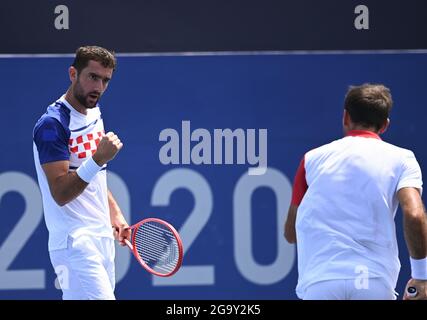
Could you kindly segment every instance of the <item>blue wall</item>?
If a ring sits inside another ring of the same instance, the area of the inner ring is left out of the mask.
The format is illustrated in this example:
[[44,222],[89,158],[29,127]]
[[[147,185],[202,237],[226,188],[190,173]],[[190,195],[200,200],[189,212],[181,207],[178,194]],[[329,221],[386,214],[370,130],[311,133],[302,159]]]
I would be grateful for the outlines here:
[[[296,299],[294,289],[297,278],[295,248],[282,238],[282,227],[290,196],[290,184],[299,161],[306,150],[340,137],[343,98],[348,85],[366,82],[382,82],[391,88],[395,104],[391,117],[391,127],[383,137],[386,141],[414,150],[423,171],[427,172],[426,134],[423,127],[427,114],[425,106],[425,89],[427,85],[427,54],[321,54],[304,55],[250,55],[118,57],[118,68],[101,103],[106,129],[117,132],[126,145],[109,167],[112,173],[111,186],[131,222],[136,222],[145,217],[154,216],[168,220],[181,231],[186,249],[183,268],[167,282],[156,280],[138,265],[124,247],[118,250],[117,262],[120,281],[116,290],[117,298],[125,299]],[[57,58],[0,58],[0,86],[2,94],[0,125],[1,146],[0,169],[0,298],[23,299],[57,299],[61,296],[54,284],[55,275],[49,261],[47,249],[47,232],[43,219],[32,156],[32,127],[48,105],[66,91],[69,84],[67,73],[72,58]],[[173,128],[180,132],[182,120],[190,120],[192,129],[205,128],[212,133],[215,128],[268,129],[268,173],[263,176],[247,176],[248,165],[162,165],[159,160],[159,151],[164,142],[159,142],[159,133],[166,128]],[[407,252],[402,235],[401,212],[396,217],[402,264],[398,290],[401,293],[410,274]]]

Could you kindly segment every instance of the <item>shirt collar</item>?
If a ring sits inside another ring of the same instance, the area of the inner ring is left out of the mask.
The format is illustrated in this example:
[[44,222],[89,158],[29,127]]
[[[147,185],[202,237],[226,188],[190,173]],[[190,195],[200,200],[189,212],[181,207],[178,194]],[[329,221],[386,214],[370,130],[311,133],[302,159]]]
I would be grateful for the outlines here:
[[[81,113],[74,108],[65,98],[66,95],[64,94],[57,100],[61,102],[75,115],[82,118],[86,118],[91,114],[94,112],[95,108],[89,109],[88,108],[87,113],[86,115]],[[98,102],[95,106],[99,108],[99,103]],[[99,111],[98,112],[99,114]]]
[[85,117],[85,115],[77,111],[65,98],[65,94],[61,96],[58,100],[61,102],[72,112],[83,117]]
[[366,130],[351,130],[347,132],[346,136],[352,136],[368,138],[372,138],[380,140],[382,140],[378,134],[374,132]]

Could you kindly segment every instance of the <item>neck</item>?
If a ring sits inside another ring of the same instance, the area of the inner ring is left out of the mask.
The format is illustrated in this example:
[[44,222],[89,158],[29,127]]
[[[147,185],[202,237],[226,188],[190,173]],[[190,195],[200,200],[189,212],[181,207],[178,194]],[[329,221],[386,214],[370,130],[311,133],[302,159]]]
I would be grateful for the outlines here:
[[71,86],[70,86],[67,91],[65,95],[65,100],[77,111],[82,114],[87,115],[87,108],[86,108],[78,102],[78,101],[73,95]]
[[355,124],[350,125],[345,127],[345,131],[346,135],[349,131],[359,130],[357,131],[369,131],[375,133],[375,134],[379,134],[379,131],[374,127],[366,127],[359,125]]

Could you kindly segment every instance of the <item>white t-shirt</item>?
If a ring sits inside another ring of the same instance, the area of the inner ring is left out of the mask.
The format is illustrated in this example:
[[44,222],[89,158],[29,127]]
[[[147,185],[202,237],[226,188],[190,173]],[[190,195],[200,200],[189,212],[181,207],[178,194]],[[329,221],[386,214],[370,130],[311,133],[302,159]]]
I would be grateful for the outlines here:
[[335,279],[356,279],[382,277],[391,290],[395,288],[400,268],[394,219],[398,206],[397,191],[404,187],[414,187],[422,190],[422,177],[419,165],[411,151],[384,142],[375,133],[367,131],[350,131],[347,136],[308,152],[302,162],[303,166],[296,178],[303,172],[307,188],[298,207],[296,223],[299,279],[296,291],[298,296],[303,299],[306,287],[316,282]]
[[83,115],[74,109],[63,96],[54,103],[48,107],[46,113],[38,120],[33,132],[33,148],[35,165],[43,200],[44,215],[49,234],[49,251],[66,248],[68,235],[75,238],[81,235],[90,235],[113,238],[109,213],[106,176],[106,165],[100,170],[78,197],[61,207],[54,200],[50,191],[46,176],[41,166],[42,164],[55,161],[69,160],[69,171],[74,171],[80,166],[82,162],[95,153],[98,144],[104,132],[103,123],[99,106],[88,110],[87,115]]

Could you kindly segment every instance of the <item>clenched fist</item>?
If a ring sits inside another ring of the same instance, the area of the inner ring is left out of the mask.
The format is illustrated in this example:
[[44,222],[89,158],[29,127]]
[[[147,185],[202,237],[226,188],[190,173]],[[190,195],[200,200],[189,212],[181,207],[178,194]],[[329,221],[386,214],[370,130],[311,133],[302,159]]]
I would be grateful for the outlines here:
[[93,156],[93,160],[100,166],[101,166],[113,159],[119,151],[123,146],[123,144],[120,140],[117,135],[112,132],[109,132],[103,136],[97,147],[97,150]]

